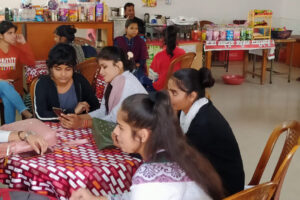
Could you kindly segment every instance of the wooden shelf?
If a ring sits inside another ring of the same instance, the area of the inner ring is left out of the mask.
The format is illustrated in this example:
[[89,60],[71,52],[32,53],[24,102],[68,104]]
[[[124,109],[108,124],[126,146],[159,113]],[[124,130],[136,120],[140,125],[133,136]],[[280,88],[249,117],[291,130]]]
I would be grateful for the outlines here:
[[270,28],[271,26],[266,25],[268,26],[262,25],[264,26],[255,26],[252,28]]
[[253,36],[253,39],[270,39],[272,37],[268,36]]
[[254,15],[254,18],[272,18],[272,15]]

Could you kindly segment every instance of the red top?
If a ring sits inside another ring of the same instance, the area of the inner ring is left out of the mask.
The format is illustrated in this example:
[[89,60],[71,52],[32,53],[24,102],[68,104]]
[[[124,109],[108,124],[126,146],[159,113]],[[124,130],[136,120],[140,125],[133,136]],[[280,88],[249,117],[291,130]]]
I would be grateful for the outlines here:
[[[153,83],[153,87],[157,90],[162,90],[164,86],[166,80],[165,80],[167,75],[170,63],[176,58],[186,53],[185,52],[182,48],[176,47],[173,52],[174,56],[171,58],[169,54],[168,56],[166,49],[164,49],[155,55],[150,67],[154,72],[158,73],[158,80]],[[180,63],[174,67],[174,72],[180,69]]]
[[23,44],[19,44],[15,46],[12,45],[11,44],[7,53],[4,53],[0,48],[0,79],[11,79],[15,80],[14,85],[17,91],[21,94],[23,93],[23,69],[21,65],[24,64],[28,65],[33,66],[35,65],[35,61],[34,56],[29,45],[27,43]]

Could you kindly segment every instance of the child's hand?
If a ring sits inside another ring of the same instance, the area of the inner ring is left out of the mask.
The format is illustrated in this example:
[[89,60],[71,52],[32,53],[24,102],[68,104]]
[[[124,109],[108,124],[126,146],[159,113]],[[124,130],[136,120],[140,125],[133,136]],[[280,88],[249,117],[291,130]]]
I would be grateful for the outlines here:
[[16,37],[16,42],[21,44],[25,44],[26,42],[26,41],[23,35],[21,34],[17,34]]
[[148,76],[151,80],[156,81],[158,78],[158,73],[154,72],[150,67],[149,71],[149,75]]

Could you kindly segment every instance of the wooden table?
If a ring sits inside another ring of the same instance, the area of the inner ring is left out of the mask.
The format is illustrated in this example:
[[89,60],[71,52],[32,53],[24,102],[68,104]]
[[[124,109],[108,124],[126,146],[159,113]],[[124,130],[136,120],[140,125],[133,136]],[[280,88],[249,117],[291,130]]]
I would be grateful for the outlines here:
[[[261,77],[260,78],[260,84],[264,84],[265,79],[266,75],[266,68],[267,64],[268,50],[274,48],[276,43],[272,40],[256,40],[254,41],[209,41],[204,44],[204,45],[206,64],[205,66],[209,69],[211,69],[211,63],[212,51],[234,50],[244,50],[245,52],[243,66],[243,75],[245,78],[248,73]],[[257,74],[248,70],[248,51],[255,49],[262,49],[263,51],[263,58],[261,68],[262,68],[261,73],[262,74]]]
[[[291,45],[291,53],[289,55],[289,67],[288,78],[288,82],[290,82],[291,70],[293,61],[294,49],[294,44],[296,43],[296,39],[294,38],[290,38],[286,39],[274,39],[276,48],[280,49],[282,45],[292,44]],[[270,78],[270,84],[272,84],[272,80],[273,64],[273,60],[271,60]]]

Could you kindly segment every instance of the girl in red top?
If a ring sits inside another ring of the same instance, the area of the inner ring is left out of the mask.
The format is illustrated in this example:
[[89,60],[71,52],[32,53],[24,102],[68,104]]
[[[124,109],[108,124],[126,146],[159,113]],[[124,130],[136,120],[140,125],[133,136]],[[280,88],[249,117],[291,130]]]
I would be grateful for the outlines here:
[[[177,32],[178,32],[176,27],[174,26],[169,26],[165,29],[164,36],[164,42],[166,46],[164,49],[155,55],[150,67],[149,72],[149,78],[153,80],[153,86],[155,90],[162,90],[164,86],[166,79],[166,78],[170,63],[176,58],[186,53],[185,52],[184,50],[176,46]],[[180,65],[178,65],[174,67],[174,72],[180,69]]]
[[20,96],[17,91],[22,95],[23,87],[23,77],[22,68],[21,64],[25,64],[33,66],[35,63],[33,54],[29,46],[24,39],[23,35],[16,34],[17,27],[9,21],[2,21],[0,24],[0,97],[4,105],[5,115],[5,123],[10,123],[15,121],[15,112],[16,108],[26,119],[32,117],[32,114],[28,111],[23,102]]

